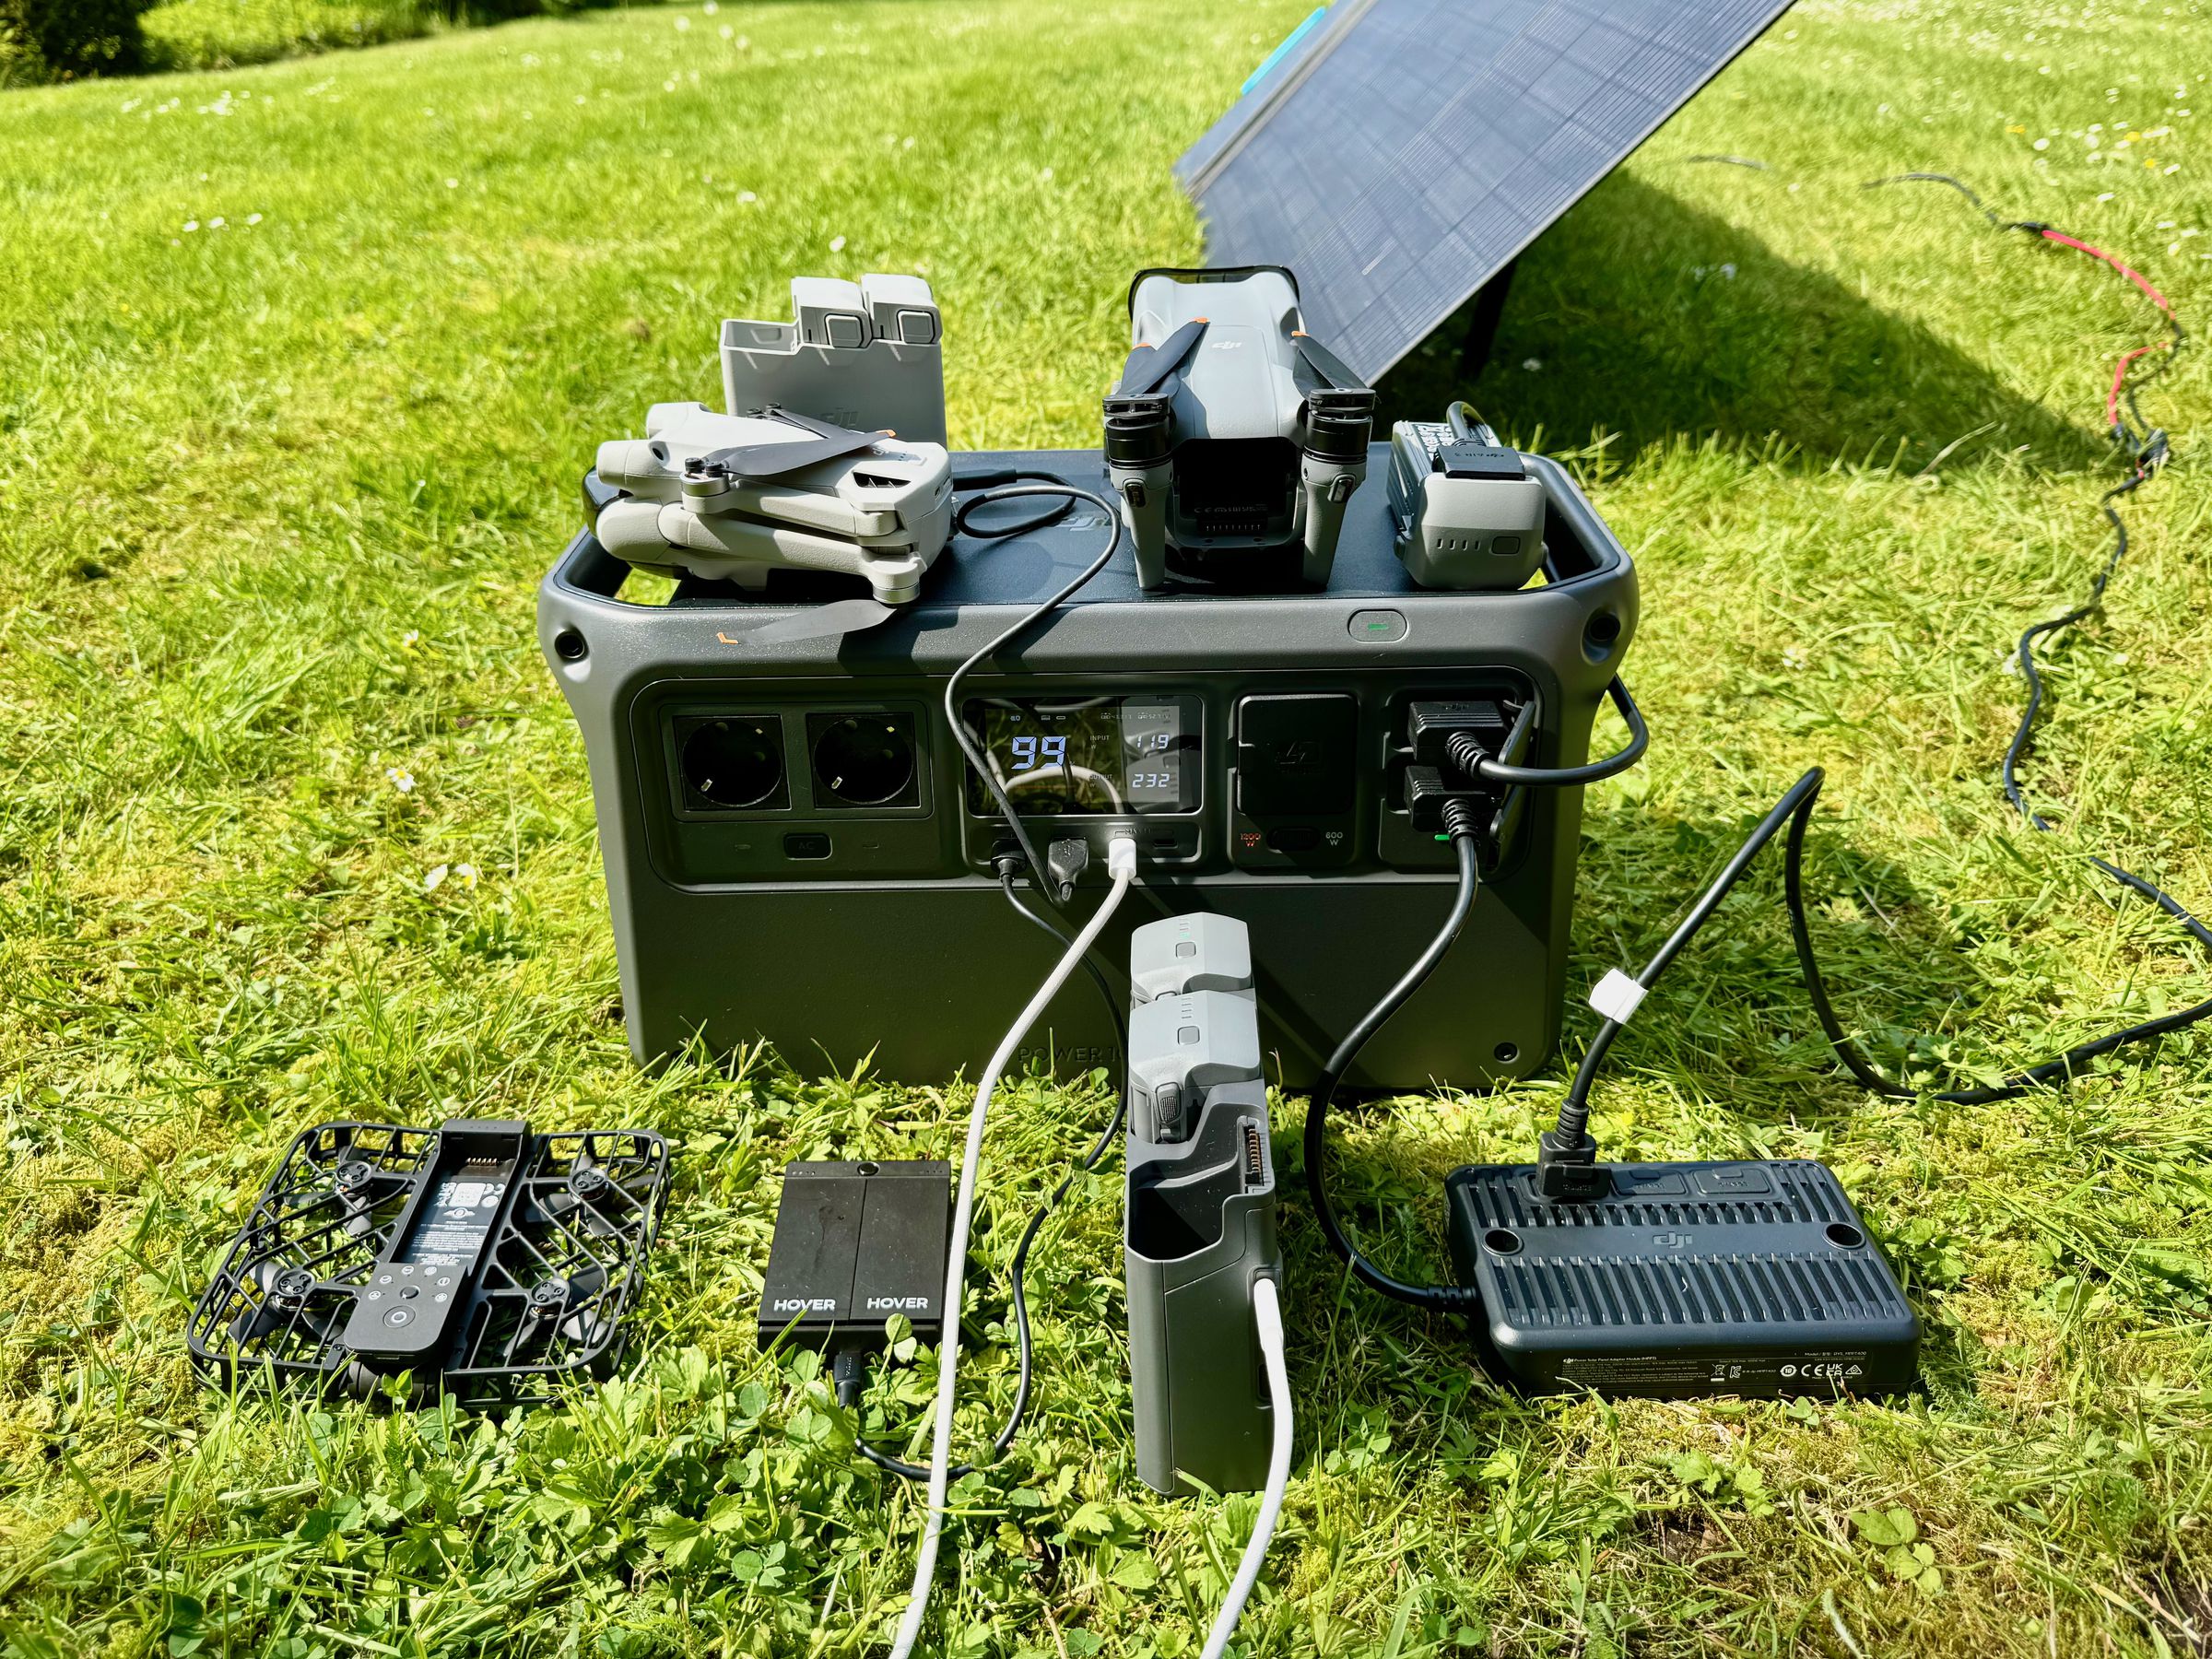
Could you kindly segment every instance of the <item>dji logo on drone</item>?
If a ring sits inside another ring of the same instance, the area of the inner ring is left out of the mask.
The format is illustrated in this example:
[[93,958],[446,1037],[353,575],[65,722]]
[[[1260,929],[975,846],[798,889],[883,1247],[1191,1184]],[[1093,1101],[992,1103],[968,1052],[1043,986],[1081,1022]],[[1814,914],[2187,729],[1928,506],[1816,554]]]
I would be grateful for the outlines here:
[[1677,1232],[1666,1232],[1653,1235],[1652,1241],[1655,1246],[1670,1250],[1686,1248],[1693,1241],[1692,1235]]

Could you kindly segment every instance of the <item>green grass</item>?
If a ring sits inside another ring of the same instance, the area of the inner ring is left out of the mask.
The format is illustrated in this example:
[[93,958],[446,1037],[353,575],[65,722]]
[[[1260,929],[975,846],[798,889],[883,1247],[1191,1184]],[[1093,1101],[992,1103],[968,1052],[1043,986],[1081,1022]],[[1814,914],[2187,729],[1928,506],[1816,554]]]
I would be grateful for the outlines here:
[[[1082,443],[1118,349],[1127,272],[1199,251],[1168,166],[1307,3],[724,5],[524,24],[226,75],[24,91],[0,103],[8,277],[0,311],[0,1631],[16,1655],[866,1653],[904,1594],[917,1504],[860,1465],[810,1360],[762,1361],[748,1334],[782,1162],[795,1156],[947,1154],[967,1090],[628,1064],[582,751],[536,653],[532,587],[574,525],[577,470],[654,398],[713,394],[713,322],[782,305],[789,274],[924,267],[946,307],[956,441]],[[2055,706],[2029,773],[2065,832],[2022,833],[1993,776],[2021,688],[2005,661],[2018,629],[2080,593],[2100,558],[2101,379],[2147,323],[2124,285],[2076,256],[1995,236],[1947,192],[1858,189],[1871,175],[1934,165],[2124,253],[2201,316],[2209,157],[2189,111],[2212,37],[2200,6],[1806,3],[1528,256],[1481,405],[1519,435],[1571,453],[1641,567],[1645,619],[1628,667],[1657,734],[1648,763],[1591,796],[1573,983],[1644,955],[1725,849],[1806,763],[1832,777],[1809,862],[1847,1016],[1926,1078],[1983,1075],[2208,990],[2205,966],[2146,905],[2116,906],[2084,860],[2105,850],[2201,905],[2212,899],[2212,684],[2204,674],[2206,374],[2190,364],[2149,401],[2181,435],[2177,465],[2130,510],[2138,541],[2104,615],[2052,653]],[[2212,1630],[2212,1102],[2206,1039],[2184,1036],[2063,1091],[1980,1109],[1869,1099],[1836,1078],[1797,986],[1771,866],[1747,880],[1617,1050],[1598,1128],[1624,1154],[1817,1154],[1838,1167],[1904,1274],[1926,1325],[1927,1396],[1888,1406],[1517,1402],[1477,1379],[1457,1334],[1352,1293],[1289,1206],[1300,1465],[1245,1641],[1266,1654],[2202,1653]],[[558,1410],[489,1420],[207,1393],[186,1371],[180,1327],[215,1252],[286,1138],[319,1120],[465,1112],[655,1126],[680,1141],[678,1186],[630,1377]],[[1040,1252],[1037,1424],[1003,1467],[967,1485],[933,1620],[933,1652],[1055,1655],[1193,1653],[1252,1502],[1155,1500],[1133,1478],[1111,1163]],[[1561,1085],[1547,1079],[1489,1098],[1447,1093],[1347,1119],[1340,1168],[1380,1253],[1433,1262],[1436,1176],[1465,1159],[1521,1157]],[[997,1117],[977,1254],[991,1270],[1106,1098],[1030,1083]],[[985,1273],[964,1421],[1002,1410],[1013,1363]],[[870,1431],[912,1437],[927,1391],[916,1370],[878,1382]],[[1446,355],[1417,360],[1393,395],[1426,411],[1451,383]],[[1704,151],[1759,156],[1772,172],[1690,163]]]
[[436,34],[467,23],[489,23],[527,11],[563,14],[588,5],[653,6],[659,0],[162,0],[142,17],[149,64],[171,71],[225,69],[331,50],[371,45]]
[[341,47],[361,46],[429,34],[446,21],[445,9],[431,0],[168,0],[147,12],[142,20],[152,62],[176,70],[225,68]]

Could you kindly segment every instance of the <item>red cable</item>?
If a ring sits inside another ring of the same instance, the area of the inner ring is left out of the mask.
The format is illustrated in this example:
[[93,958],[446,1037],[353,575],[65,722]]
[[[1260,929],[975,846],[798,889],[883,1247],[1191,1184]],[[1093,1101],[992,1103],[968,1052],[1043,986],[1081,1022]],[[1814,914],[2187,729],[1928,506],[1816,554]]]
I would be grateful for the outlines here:
[[[2052,241],[2071,247],[2106,264],[2134,284],[2158,307],[2171,324],[2177,323],[2171,301],[2145,277],[2111,253],[2050,227],[2039,227],[2039,234]],[[2127,352],[2117,361],[2107,400],[2107,427],[2119,427],[2119,401],[2125,385],[2127,371],[2135,360],[2155,349],[2172,349],[2172,340],[2157,342]]]
[[2162,347],[2171,349],[2171,342],[2160,341],[2125,352],[2116,362],[2107,401],[2107,427],[2117,427],[2119,418],[2118,410],[2119,400],[2124,388],[2129,366],[2139,358]]

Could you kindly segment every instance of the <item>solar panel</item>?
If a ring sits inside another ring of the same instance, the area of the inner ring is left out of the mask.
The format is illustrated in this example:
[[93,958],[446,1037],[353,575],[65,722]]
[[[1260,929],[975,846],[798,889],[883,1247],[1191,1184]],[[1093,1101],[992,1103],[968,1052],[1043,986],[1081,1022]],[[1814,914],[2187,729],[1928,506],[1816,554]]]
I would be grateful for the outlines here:
[[1298,275],[1306,326],[1371,381],[1412,349],[1629,154],[1787,8],[1788,0],[1341,0],[1302,31],[1176,167],[1206,225],[1208,258],[1215,265],[1281,264]]

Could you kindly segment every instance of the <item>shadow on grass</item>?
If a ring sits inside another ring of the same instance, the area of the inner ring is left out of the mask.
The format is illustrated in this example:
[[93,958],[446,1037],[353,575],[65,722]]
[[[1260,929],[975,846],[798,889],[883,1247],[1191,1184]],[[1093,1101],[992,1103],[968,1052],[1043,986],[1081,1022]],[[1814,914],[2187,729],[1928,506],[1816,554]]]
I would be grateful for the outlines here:
[[1841,456],[1923,466],[1949,445],[1959,457],[2025,447],[2036,466],[2070,468],[2093,463],[2102,453],[2094,436],[2004,385],[1988,369],[1918,325],[1884,312],[1832,277],[1793,262],[1754,234],[1625,173],[1610,178],[1523,255],[1488,362],[1472,393],[1457,358],[1471,306],[1382,382],[1386,418],[1434,419],[1452,396],[1470,395],[1488,420],[1525,441],[1540,427],[1547,446],[1576,447],[1596,432],[1618,434],[1615,454],[1624,457],[1655,442],[1717,436],[1756,448],[1778,437],[1808,466]]

